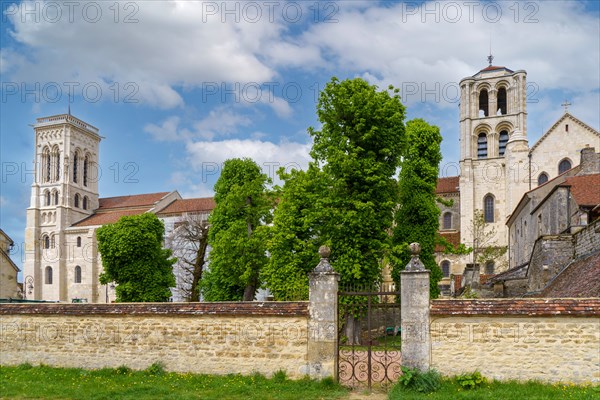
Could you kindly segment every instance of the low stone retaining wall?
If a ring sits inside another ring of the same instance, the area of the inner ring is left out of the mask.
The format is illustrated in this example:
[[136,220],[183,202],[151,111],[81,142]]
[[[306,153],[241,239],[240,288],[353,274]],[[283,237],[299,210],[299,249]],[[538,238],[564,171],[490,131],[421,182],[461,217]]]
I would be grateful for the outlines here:
[[90,368],[114,367],[125,365],[135,369],[143,369],[155,362],[162,362],[169,371],[220,374],[236,373],[247,374],[258,372],[269,375],[279,370],[285,370],[290,377],[298,378],[307,374],[308,318],[308,302],[250,302],[244,303],[68,304],[0,304],[0,362],[4,365],[14,365],[27,362],[35,365],[42,363],[54,366]]
[[519,380],[535,379],[547,382],[600,383],[600,298],[589,299],[509,299],[487,300],[436,300],[431,302],[431,366],[445,375],[457,375],[464,372],[480,371],[485,377],[504,380],[514,379]]

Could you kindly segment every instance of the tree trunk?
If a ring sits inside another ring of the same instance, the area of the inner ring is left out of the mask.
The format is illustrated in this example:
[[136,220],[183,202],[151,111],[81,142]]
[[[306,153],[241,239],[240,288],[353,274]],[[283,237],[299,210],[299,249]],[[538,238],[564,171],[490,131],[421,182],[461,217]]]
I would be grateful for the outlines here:
[[205,233],[200,241],[198,249],[196,255],[196,261],[194,266],[193,275],[188,301],[189,302],[199,301],[200,296],[199,289],[199,282],[201,281],[203,272],[203,268],[205,261],[205,256],[208,243],[208,235]]

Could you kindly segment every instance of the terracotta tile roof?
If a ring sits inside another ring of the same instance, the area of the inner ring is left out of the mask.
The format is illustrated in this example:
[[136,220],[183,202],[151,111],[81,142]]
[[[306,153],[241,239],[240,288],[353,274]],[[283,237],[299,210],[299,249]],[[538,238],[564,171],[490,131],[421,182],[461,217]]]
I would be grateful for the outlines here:
[[459,179],[458,175],[453,177],[449,177],[439,178],[438,179],[436,190],[436,194],[445,193],[456,193],[460,191],[458,190],[459,184]]
[[[456,231],[458,232],[439,232],[439,234],[455,247],[459,245],[460,245],[460,231]],[[435,247],[434,251],[439,252],[444,252],[445,248],[438,244]]]
[[600,174],[594,174],[592,175],[585,175],[566,178],[565,184],[571,186],[571,192],[578,206],[595,206],[600,204]]
[[99,198],[99,211],[102,209],[126,208],[133,207],[142,207],[146,206],[149,207],[153,205],[164,197],[170,193],[168,192],[160,192],[156,193],[133,195],[104,198]]
[[163,209],[158,212],[157,215],[172,214],[178,214],[188,212],[208,212],[212,211],[215,207],[215,202],[213,198],[195,198],[191,199],[180,199],[176,200]]
[[575,262],[569,266],[556,276],[542,292],[540,297],[600,297],[600,252]]
[[502,69],[507,69],[503,66],[493,66],[491,65],[481,70],[482,71],[488,71]]
[[564,299],[492,299],[460,300],[456,299],[448,300],[431,300],[430,313],[437,316],[470,315],[510,315],[549,316],[558,315],[591,316],[596,315],[600,316],[600,298]]
[[96,226],[114,223],[118,221],[122,216],[128,216],[141,214],[150,210],[150,206],[145,208],[138,208],[115,210],[111,210],[102,212],[98,212],[72,225],[72,226],[76,227],[89,226]]

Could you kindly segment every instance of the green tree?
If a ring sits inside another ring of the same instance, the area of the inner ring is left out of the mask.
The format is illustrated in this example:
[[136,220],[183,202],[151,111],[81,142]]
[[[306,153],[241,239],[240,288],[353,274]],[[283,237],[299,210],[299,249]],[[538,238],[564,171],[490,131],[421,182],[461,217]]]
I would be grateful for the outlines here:
[[395,226],[393,234],[394,250],[391,258],[394,267],[392,275],[399,288],[400,271],[408,264],[411,256],[408,245],[413,242],[418,242],[421,246],[421,259],[426,268],[430,270],[430,295],[436,298],[439,294],[438,283],[442,277],[442,272],[435,262],[434,253],[439,223],[440,211],[436,203],[436,196],[435,192],[439,170],[439,164],[442,158],[440,147],[442,137],[438,127],[430,125],[422,119],[410,120],[406,125],[406,136],[408,143],[408,148],[402,164],[402,168],[399,177],[399,196],[398,207],[395,217]]
[[[397,200],[397,183],[394,177],[405,145],[403,120],[405,111],[396,89],[390,86],[390,91],[383,91],[359,78],[341,81],[334,77],[320,94],[317,109],[318,118],[322,125],[320,130],[308,128],[314,142],[311,154],[314,162],[305,173],[298,171],[282,176],[285,183],[280,203],[276,211],[270,250],[273,255],[267,279],[268,286],[278,298],[285,299],[297,292],[298,287],[306,284],[306,271],[312,270],[318,261],[317,249],[320,244],[327,244],[332,248],[331,265],[341,276],[341,285],[372,285],[381,279],[381,261],[391,245],[389,233],[393,220],[393,213]],[[275,254],[287,253],[285,264],[276,260]]]
[[175,282],[172,267],[176,259],[171,257],[171,250],[161,248],[164,231],[164,224],[152,213],[146,213],[139,215],[122,217],[118,222],[101,227],[96,232],[98,243],[98,249],[102,258],[103,272],[100,276],[100,283],[107,284],[114,281],[116,285],[117,302],[158,302],[167,301],[171,295],[170,287],[175,287]]
[[312,271],[319,261],[318,249],[322,242],[322,233],[319,221],[321,206],[321,198],[327,187],[324,174],[317,168],[315,164],[311,163],[307,171],[293,170],[288,173],[282,168],[278,172],[280,179],[285,182],[283,188],[277,188],[278,205],[274,212],[273,228],[270,230],[269,249],[270,256],[269,261],[262,271],[262,277],[276,300],[284,301],[308,299],[308,273]]
[[214,187],[216,206],[209,218],[210,228],[208,238],[211,249],[209,255],[209,269],[205,273],[201,284],[204,298],[209,301],[252,301],[257,290],[260,286],[260,271],[268,261],[266,250],[267,229],[266,225],[272,221],[271,210],[273,206],[272,197],[266,187],[271,181],[251,159],[232,159],[225,161],[221,174]]
[[473,245],[472,249],[473,253],[473,263],[483,266],[488,262],[492,261],[496,263],[496,268],[501,268],[505,265],[500,265],[498,260],[507,252],[508,246],[501,246],[497,244],[497,232],[493,224],[486,222],[482,210],[475,210],[471,224],[468,228],[472,235],[473,239]]

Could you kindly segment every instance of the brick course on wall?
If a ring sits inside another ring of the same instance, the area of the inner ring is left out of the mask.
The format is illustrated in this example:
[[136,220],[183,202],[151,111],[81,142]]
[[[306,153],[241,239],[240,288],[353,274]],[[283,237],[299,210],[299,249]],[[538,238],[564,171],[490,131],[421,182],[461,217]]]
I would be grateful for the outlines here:
[[479,370],[485,377],[502,380],[516,379],[521,380],[535,379],[547,382],[600,383],[600,298],[590,299],[513,299],[491,300],[434,300],[431,305],[431,332],[432,366],[445,375],[454,375]]
[[93,368],[128,366],[135,369],[143,369],[156,362],[161,362],[171,371],[217,374],[239,373],[246,374],[257,372],[270,375],[280,369],[285,370],[290,377],[299,378],[306,374],[308,333],[308,304],[303,302],[277,303],[253,303],[121,304],[6,304],[0,305],[0,362],[5,365],[15,365],[27,362],[34,364],[44,363],[55,366]]

